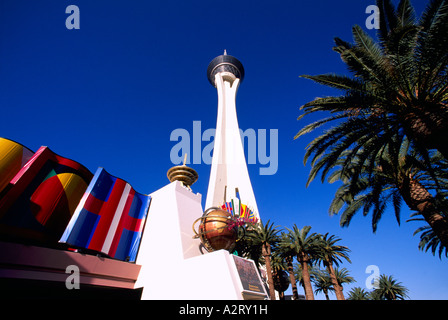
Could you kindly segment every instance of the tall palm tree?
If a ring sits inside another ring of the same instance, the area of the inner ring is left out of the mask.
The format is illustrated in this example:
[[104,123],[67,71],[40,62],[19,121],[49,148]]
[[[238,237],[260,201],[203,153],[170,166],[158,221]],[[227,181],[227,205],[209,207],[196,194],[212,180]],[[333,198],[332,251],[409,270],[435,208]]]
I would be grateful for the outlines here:
[[[377,170],[377,178],[382,174],[378,161],[387,148],[395,153],[389,155],[393,166],[399,166],[399,149],[390,147],[400,145],[407,139],[412,148],[424,161],[436,185],[439,178],[429,163],[430,154],[437,150],[448,160],[448,79],[448,52],[445,47],[448,40],[448,0],[432,0],[418,21],[409,0],[401,0],[395,9],[390,0],[377,0],[381,19],[377,42],[358,26],[353,26],[354,45],[337,38],[334,49],[340,56],[354,77],[330,74],[303,77],[343,91],[342,96],[318,98],[302,106],[304,113],[299,119],[316,112],[330,112],[330,116],[304,126],[295,137],[295,139],[326,124],[333,123],[337,124],[309,143],[304,159],[305,163],[312,156],[309,182],[314,179],[318,172],[322,172],[322,180],[338,162],[344,175],[351,169],[352,187],[362,182],[360,176],[366,169],[370,176],[373,168]],[[397,191],[392,197],[397,205],[398,192],[411,209],[419,211],[431,227],[444,246],[448,246],[448,221],[436,213],[439,209],[435,207],[433,198],[412,175],[402,176],[402,182]],[[370,196],[364,210],[372,208],[372,202],[382,194],[381,189],[372,189]],[[380,216],[384,211],[384,203],[378,202],[374,214]],[[360,199],[354,199],[358,205]],[[358,166],[351,166],[356,161]]]
[[313,290],[311,284],[309,268],[310,265],[317,256],[318,244],[318,235],[315,233],[309,234],[312,226],[306,226],[300,229],[294,224],[292,230],[287,228],[288,232],[287,234],[290,248],[295,252],[297,260],[301,267],[303,284],[305,292],[306,300],[314,300]]
[[278,233],[279,231],[278,226],[274,226],[274,223],[270,223],[270,220],[264,225],[260,223],[248,230],[247,237],[250,239],[252,246],[256,247],[261,248],[261,254],[264,259],[268,281],[268,285],[271,299],[274,300],[275,298],[275,293],[274,284],[271,265],[271,256],[272,250],[271,246],[276,245],[279,240]]
[[344,259],[351,263],[348,254],[349,250],[350,251],[348,247],[336,244],[341,240],[334,235],[329,236],[327,232],[324,236],[320,235],[320,238],[318,242],[318,257],[319,261],[323,263],[326,268],[331,280],[336,296],[338,300],[345,300],[341,287],[337,279],[333,265],[338,266],[342,259]]
[[295,247],[290,245],[290,242],[286,233],[282,232],[281,235],[281,239],[278,246],[277,250],[279,255],[285,260],[286,264],[286,269],[289,274],[292,291],[294,301],[299,299],[296,281],[294,274],[293,260],[296,255],[295,251]]
[[[307,300],[311,300],[306,298],[306,293],[304,280],[303,273],[303,269],[301,264],[297,262],[293,263],[293,268],[294,276],[297,284],[298,283],[303,289],[305,294],[305,299]],[[310,281],[310,283],[314,282],[314,271],[313,273],[314,266],[308,266],[308,273]],[[312,287],[311,285],[311,289],[312,291]],[[314,300],[314,296],[313,294],[313,298]]]
[[[410,139],[424,149],[437,149],[448,159],[448,103],[448,75],[447,71],[448,57],[446,46],[448,39],[448,2],[444,0],[431,0],[421,18],[417,21],[414,9],[409,0],[401,0],[395,10],[390,0],[377,0],[381,19],[377,42],[358,26],[353,26],[354,45],[335,37],[334,51],[338,52],[354,77],[327,74],[315,76],[306,75],[302,77],[344,91],[344,95],[337,97],[318,98],[306,104],[302,108],[306,114],[322,111],[329,111],[333,113],[331,117],[317,122],[300,131],[299,136],[327,122],[344,118],[353,125],[358,136],[366,132],[359,125],[363,123],[371,123],[367,130],[372,130],[371,134],[381,134],[387,139],[391,128],[403,130]],[[376,128],[370,125],[377,124]]]
[[408,289],[395,279],[391,276],[387,276],[383,274],[384,275],[380,275],[378,286],[380,286],[372,292],[373,296],[381,300],[403,300],[410,297],[407,296]]

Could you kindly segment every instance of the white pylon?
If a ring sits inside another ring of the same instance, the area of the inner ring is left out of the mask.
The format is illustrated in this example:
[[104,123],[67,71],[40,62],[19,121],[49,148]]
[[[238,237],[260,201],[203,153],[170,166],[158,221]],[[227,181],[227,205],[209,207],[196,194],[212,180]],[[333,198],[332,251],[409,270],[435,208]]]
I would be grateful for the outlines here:
[[[240,210],[240,204],[244,205],[253,212],[253,217],[260,219],[258,209],[248,171],[236,113],[236,95],[240,84],[244,77],[244,70],[242,64],[235,58],[224,52],[224,54],[213,59],[209,66],[207,71],[209,80],[217,89],[218,97],[218,111],[213,154],[210,177],[206,201],[205,209],[212,207],[220,207],[227,202],[233,203],[235,210]],[[238,214],[241,212],[233,212]]]

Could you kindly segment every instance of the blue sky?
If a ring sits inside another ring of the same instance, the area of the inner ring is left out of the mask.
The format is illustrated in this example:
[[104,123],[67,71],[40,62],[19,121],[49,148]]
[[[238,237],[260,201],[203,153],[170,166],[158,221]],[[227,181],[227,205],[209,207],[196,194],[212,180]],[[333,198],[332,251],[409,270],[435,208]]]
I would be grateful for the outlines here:
[[[411,213],[405,208],[402,214],[402,225],[398,226],[390,210],[382,219],[376,234],[372,233],[369,217],[356,216],[348,228],[339,228],[339,216],[328,216],[328,207],[337,186],[314,181],[307,189],[305,185],[310,167],[303,164],[304,149],[314,135],[310,135],[295,141],[293,137],[303,125],[318,118],[297,121],[300,106],[318,96],[332,95],[338,93],[298,76],[302,74],[347,73],[338,55],[331,50],[335,36],[351,42],[351,26],[358,24],[371,34],[365,27],[366,9],[375,0],[317,1],[154,1],[12,0],[0,0],[0,136],[17,141],[34,150],[43,145],[49,146],[54,152],[82,163],[93,172],[101,165],[111,174],[126,180],[139,192],[150,193],[167,184],[166,172],[173,164],[170,159],[170,151],[177,142],[169,140],[171,132],[179,127],[193,133],[193,121],[201,121],[202,131],[216,126],[217,92],[207,81],[206,70],[208,63],[225,49],[244,64],[246,75],[237,95],[237,110],[241,129],[278,129],[278,171],[273,175],[259,175],[260,163],[248,166],[261,217],[283,227],[311,225],[314,232],[336,234],[350,250],[352,264],[343,263],[357,282],[344,288],[344,293],[354,286],[365,287],[367,265],[377,265],[381,273],[392,275],[410,290],[411,299],[448,299],[448,281],[445,276],[446,261],[417,250],[418,237],[411,234],[420,226],[417,222],[404,223]],[[202,162],[191,166],[199,172],[199,180],[192,189],[202,194],[205,202],[210,166]],[[65,8],[76,4],[80,10],[80,30],[67,30]],[[421,13],[427,1],[413,0],[417,13]]]

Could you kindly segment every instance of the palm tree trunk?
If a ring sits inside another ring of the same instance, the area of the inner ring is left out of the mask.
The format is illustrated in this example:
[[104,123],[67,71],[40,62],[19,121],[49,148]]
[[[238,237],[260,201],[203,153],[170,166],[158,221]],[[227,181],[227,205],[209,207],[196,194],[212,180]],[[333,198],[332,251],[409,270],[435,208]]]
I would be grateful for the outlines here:
[[329,290],[325,289],[323,290],[326,298],[326,300],[330,300],[329,296],[328,291]]
[[448,249],[448,220],[440,214],[436,207],[434,198],[423,185],[410,175],[400,186],[400,192],[404,200],[411,210],[414,210],[419,212],[430,226],[443,245]]
[[262,254],[265,260],[265,262],[268,284],[270,295],[271,300],[276,300],[275,293],[274,283],[273,278],[270,257],[271,252],[269,244],[263,244],[262,249]]
[[300,253],[302,254],[298,257],[298,260],[302,267],[302,278],[304,285],[305,294],[306,300],[314,300],[313,290],[312,289],[309,271],[308,264],[308,258],[304,253]]
[[326,263],[327,269],[331,279],[336,296],[337,300],[345,300],[345,296],[344,298],[342,287],[339,284],[336,277],[334,269],[331,263],[327,262]]
[[429,104],[418,112],[416,110],[419,108],[413,108],[414,112],[407,114],[404,120],[405,129],[407,134],[411,137],[422,147],[428,149],[436,149],[448,160],[448,135],[446,134],[448,127],[448,107],[446,104],[438,105],[435,109],[434,106]]
[[299,299],[298,295],[298,291],[296,282],[293,269],[292,257],[287,257],[286,260],[287,264],[287,268],[290,278],[291,288],[292,286],[293,298],[294,300],[298,300]]

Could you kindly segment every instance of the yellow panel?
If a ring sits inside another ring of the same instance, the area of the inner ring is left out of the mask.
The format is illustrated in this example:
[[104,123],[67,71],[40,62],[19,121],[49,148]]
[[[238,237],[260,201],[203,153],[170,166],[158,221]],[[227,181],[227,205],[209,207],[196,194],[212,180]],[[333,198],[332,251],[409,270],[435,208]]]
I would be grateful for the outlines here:
[[57,175],[65,191],[66,196],[68,200],[69,209],[72,216],[83,195],[88,186],[83,179],[79,176],[75,174],[69,173],[63,173]]
[[15,175],[20,170],[22,166],[23,146],[17,143],[7,139],[0,138],[0,191],[4,189]]

